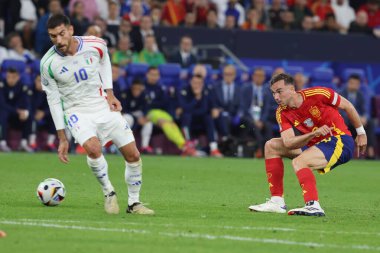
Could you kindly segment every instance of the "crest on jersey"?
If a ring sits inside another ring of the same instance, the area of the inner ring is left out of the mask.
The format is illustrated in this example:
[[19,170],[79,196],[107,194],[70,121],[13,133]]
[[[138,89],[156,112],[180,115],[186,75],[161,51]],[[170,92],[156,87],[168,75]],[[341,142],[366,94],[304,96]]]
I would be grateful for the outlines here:
[[321,113],[318,107],[316,106],[312,106],[309,110],[309,111],[314,118],[316,118],[320,119],[321,115]]
[[310,128],[314,126],[314,123],[311,118],[306,119],[303,123],[306,125],[306,126]]
[[299,121],[295,120],[294,122],[294,126],[297,127],[299,125]]

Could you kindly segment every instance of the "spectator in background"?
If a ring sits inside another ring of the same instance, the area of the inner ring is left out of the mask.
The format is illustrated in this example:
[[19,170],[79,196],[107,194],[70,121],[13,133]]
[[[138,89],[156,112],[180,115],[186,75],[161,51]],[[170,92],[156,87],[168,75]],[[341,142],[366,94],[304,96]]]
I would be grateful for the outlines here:
[[247,18],[246,20],[241,27],[243,30],[260,31],[265,31],[267,28],[265,24],[260,22],[261,18],[261,14],[254,8],[250,8],[247,14]]
[[207,18],[206,27],[209,29],[213,29],[220,28],[217,21],[218,21],[217,18],[217,12],[215,10],[211,9],[210,9],[207,14]]
[[151,9],[150,15],[152,20],[152,23],[154,27],[159,26],[162,24],[161,19],[162,14],[162,10],[160,6],[156,4],[152,6]]
[[125,67],[130,63],[132,62],[133,57],[133,53],[130,49],[130,41],[129,37],[121,37],[118,42],[118,45],[117,50],[113,51],[111,59],[112,59],[112,63],[117,65],[120,67]]
[[325,26],[326,22],[325,22],[327,18],[331,18],[331,14],[334,14],[334,12],[330,4],[329,0],[316,0],[311,6],[311,10],[314,14],[314,16],[317,20],[316,25],[318,28]]
[[133,62],[141,63],[145,63],[149,65],[150,66],[158,66],[158,65],[166,63],[165,57],[164,56],[158,49],[158,48],[155,37],[152,35],[147,35],[145,38],[144,45],[144,49],[139,52],[140,53],[136,52],[133,57]]
[[35,50],[38,54],[42,56],[44,54],[45,54],[52,45],[51,41],[47,32],[46,26],[48,18],[52,15],[63,13],[63,9],[62,8],[59,0],[50,0],[48,7],[48,12],[39,19],[36,27],[35,36]]
[[113,1],[109,1],[108,6],[108,16],[106,19],[107,26],[107,30],[113,34],[116,38],[117,41],[119,41],[119,38],[118,33],[121,21],[121,19],[119,15],[120,11],[119,12],[119,7],[117,3]]
[[[364,126],[367,136],[368,143],[367,144],[367,158],[371,159],[375,159],[375,143],[376,137],[374,131],[374,123],[370,116],[370,112],[368,110],[367,106],[369,98],[369,94],[365,94],[360,90],[361,82],[360,76],[354,74],[349,77],[346,87],[339,93],[344,97],[351,102],[356,109],[359,114],[363,126]],[[356,138],[356,131],[354,126],[353,126],[348,118],[347,114],[343,111],[342,115],[349,129],[352,134],[354,139]]]
[[335,18],[335,15],[332,13],[325,15],[324,25],[319,29],[319,31],[330,32],[339,33],[342,28],[343,27],[340,27]]
[[273,0],[271,5],[268,11],[268,14],[271,27],[278,27],[280,26],[282,21],[281,18],[282,14],[285,10],[285,9],[282,4],[282,0]]
[[11,150],[6,141],[8,130],[11,126],[22,131],[22,137],[19,149],[28,152],[33,152],[33,149],[29,147],[27,141],[31,127],[29,119],[30,111],[30,98],[31,92],[26,85],[23,85],[20,80],[20,74],[16,69],[10,68],[6,70],[6,76],[4,84],[0,82],[0,125],[1,129],[0,136],[0,150],[4,152],[10,152]]
[[70,13],[73,13],[75,7],[74,6],[78,1],[82,2],[85,9],[84,15],[86,16],[90,23],[91,23],[94,21],[95,17],[98,17],[100,13],[99,14],[99,9],[96,0],[70,0],[69,7],[69,8]]
[[[240,26],[244,23],[245,19],[245,10],[237,0],[228,0],[227,4],[227,8],[225,12],[225,18],[226,20],[225,24],[227,24],[227,21],[228,17],[233,16],[235,17],[235,26]],[[229,29],[226,27],[225,27],[225,28]]]
[[299,27],[301,26],[301,23],[305,15],[306,16],[313,16],[313,14],[311,10],[307,7],[307,1],[305,0],[295,0],[295,2],[293,6],[289,8],[290,12],[292,12],[294,16],[294,21],[296,26]]
[[126,36],[130,37],[130,32],[132,31],[132,27],[131,23],[127,20],[122,19],[120,23],[120,26],[118,31],[117,38],[123,37],[127,37]]
[[185,16],[184,22],[182,24],[183,27],[190,28],[194,27],[196,22],[196,16],[194,12],[187,12]]
[[127,121],[133,130],[140,130],[141,138],[141,153],[152,154],[153,150],[149,145],[153,130],[153,124],[147,120],[146,115],[146,109],[145,88],[144,83],[140,80],[136,79],[132,81],[131,86],[125,91],[121,97],[122,111],[123,116]]
[[[31,101],[31,112],[30,116],[31,124],[31,133],[29,136],[29,142],[30,146],[34,151],[46,149],[50,151],[56,151],[55,141],[56,139],[56,132],[55,128],[50,112],[45,92],[42,90],[41,79],[40,75],[37,75],[34,80],[33,94]],[[37,143],[37,131],[42,129],[47,130],[48,134],[46,145],[46,147],[39,147]]]
[[282,13],[281,18],[282,22],[281,22],[279,27],[273,27],[274,29],[278,29],[287,31],[296,30],[297,28],[298,27],[296,21],[295,23],[294,13],[288,10],[287,10]]
[[138,0],[133,0],[131,4],[131,8],[130,12],[126,13],[123,15],[123,19],[129,20],[133,27],[134,26],[139,26],[140,24],[141,19],[144,15],[144,11],[143,9],[142,2]]
[[307,32],[314,31],[315,29],[315,24],[314,20],[312,16],[304,16],[303,20],[302,21],[300,29],[305,32]]
[[97,8],[99,12],[99,16],[105,20],[109,17],[109,3],[112,2],[117,2],[117,0],[106,0],[108,1],[100,0],[95,0],[97,5]]
[[244,115],[239,115],[239,110],[241,107],[242,94],[241,93],[241,86],[235,83],[236,73],[236,68],[232,65],[228,65],[223,68],[223,78],[222,82],[215,84],[212,90],[212,96],[214,100],[214,105],[212,111],[212,118],[215,119],[216,125],[219,132],[219,136],[222,141],[227,141],[231,136],[231,132],[237,133],[240,128],[241,118]]
[[26,63],[31,63],[35,58],[34,54],[28,50],[23,47],[23,43],[20,35],[16,32],[13,32],[7,35],[7,42],[9,50],[8,51],[8,59],[18,60],[22,61]]
[[349,5],[349,1],[347,0],[332,0],[331,5],[332,8],[336,17],[337,23],[343,28],[345,32],[347,32],[349,28],[351,22],[355,20],[355,12],[353,8]]
[[236,28],[237,28],[237,26],[236,17],[233,15],[226,15],[225,20],[224,29],[228,30],[232,30]]
[[13,31],[15,27],[16,23],[20,21],[20,11],[21,5],[20,1],[8,0],[2,0],[0,3],[1,9],[0,7],[0,24],[3,20],[3,23],[4,27],[1,27],[1,23],[0,26],[0,38],[5,35]]
[[368,26],[371,28],[375,28],[379,26],[380,26],[380,7],[379,0],[367,0],[367,3],[362,5],[359,9],[358,11],[364,11],[367,13],[368,17]]
[[150,67],[147,72],[146,76],[145,89],[145,96],[147,107],[147,119],[162,130],[168,140],[172,142],[176,145],[178,149],[182,151],[182,155],[196,156],[196,150],[186,143],[185,139],[179,127],[174,121],[172,117],[168,112],[169,103],[168,102],[168,95],[166,90],[160,81],[160,74],[159,70],[155,67]]
[[260,17],[259,22],[260,23],[265,25],[266,26],[270,25],[270,22],[266,5],[265,4],[265,0],[253,0],[253,7],[258,13]]
[[216,8],[215,4],[209,2],[209,0],[195,0],[190,4],[189,2],[191,1],[188,1],[188,8],[187,9],[195,14],[196,20],[195,24],[198,26],[205,26],[207,22],[207,16],[209,11],[212,10],[216,10]]
[[224,157],[219,150],[215,137],[215,126],[212,117],[211,118],[212,101],[211,95],[209,91],[204,85],[204,78],[200,75],[193,75],[188,86],[184,87],[180,92],[179,97],[179,102],[181,122],[181,126],[186,140],[191,142],[193,136],[196,131],[201,132],[206,131],[208,142],[210,149],[210,156],[217,157]]
[[86,33],[83,35],[88,36],[92,36],[99,37],[99,39],[102,35],[101,28],[99,26],[95,25],[92,25],[88,27]]
[[150,35],[154,36],[155,34],[153,27],[152,20],[150,16],[143,16],[141,19],[140,26],[133,26],[130,35],[132,46],[133,51],[135,51],[139,52],[143,49],[146,36]]
[[281,73],[285,73],[285,69],[282,67],[276,67],[273,72],[272,75],[272,77],[277,75]]
[[186,8],[185,1],[183,0],[169,0],[164,4],[162,14],[162,22],[164,25],[171,26],[177,26],[182,22],[184,21],[186,14]]
[[8,57],[8,52],[7,48],[4,47],[0,45],[0,65],[2,64],[3,60],[7,59]]
[[196,63],[197,63],[197,59],[195,55],[194,55],[192,51],[193,49],[193,41],[191,37],[187,35],[183,36],[182,36],[180,41],[179,50],[171,57],[170,62],[176,63],[180,64],[182,68],[187,68]]
[[242,98],[242,108],[244,108],[244,112],[245,122],[248,122],[248,128],[253,130],[253,136],[257,143],[257,148],[255,153],[255,157],[259,158],[263,157],[264,153],[264,146],[266,141],[272,138],[273,134],[273,124],[269,120],[269,114],[271,110],[273,98],[271,93],[269,87],[265,86],[265,82],[266,76],[265,70],[261,68],[256,68],[252,75],[252,82],[244,86],[241,93],[245,95]]
[[107,24],[105,20],[100,17],[96,17],[94,20],[94,24],[98,26],[101,30],[101,34],[100,38],[104,39],[106,42],[110,52],[112,53],[112,52],[116,46],[117,42],[116,37],[112,33],[107,30]]
[[87,29],[90,25],[90,23],[88,19],[84,14],[84,6],[82,2],[80,1],[76,1],[73,6],[70,17],[71,23],[72,24],[74,28],[75,34],[76,35],[82,36],[87,30]]
[[371,34],[373,33],[373,29],[368,26],[368,16],[367,12],[361,10],[357,12],[355,21],[351,22],[349,29],[349,33],[354,33]]
[[294,77],[295,90],[298,91],[303,89],[306,88],[307,79],[306,78],[303,73],[301,73],[299,72],[295,74]]
[[[119,0],[120,4],[120,16],[123,16],[128,13],[131,12],[131,6],[133,2],[138,1],[142,3],[143,13],[143,15],[148,15],[151,8],[150,4],[149,3],[148,4],[149,0]],[[149,1],[152,2],[154,1]],[[114,1],[116,0],[112,0]]]
[[21,5],[20,14],[20,21],[14,26],[15,30],[21,34],[26,48],[28,49],[32,49],[34,43],[33,39],[33,35],[37,22],[38,17],[37,16],[37,11],[35,6],[32,1],[33,0],[22,0],[24,1],[20,1]]

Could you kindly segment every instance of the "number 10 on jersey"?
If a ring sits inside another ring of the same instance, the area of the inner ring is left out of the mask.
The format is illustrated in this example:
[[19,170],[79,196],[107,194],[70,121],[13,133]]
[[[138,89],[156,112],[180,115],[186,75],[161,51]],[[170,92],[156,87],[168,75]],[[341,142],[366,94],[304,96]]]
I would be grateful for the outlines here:
[[78,83],[82,80],[83,81],[88,79],[88,76],[85,69],[84,68],[80,68],[82,69],[79,69],[78,73],[76,72],[74,72],[74,75],[77,83]]

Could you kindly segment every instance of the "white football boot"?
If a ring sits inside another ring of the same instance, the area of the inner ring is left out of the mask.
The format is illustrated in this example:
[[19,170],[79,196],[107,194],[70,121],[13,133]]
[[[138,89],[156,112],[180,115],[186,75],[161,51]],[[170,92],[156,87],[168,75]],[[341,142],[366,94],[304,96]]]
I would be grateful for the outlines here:
[[107,195],[105,195],[104,210],[105,208],[106,213],[111,214],[118,214],[120,209],[119,208],[119,207],[116,194],[113,190],[112,192]]
[[286,206],[284,201],[283,198],[277,197],[272,197],[271,199],[267,199],[267,200],[265,203],[257,205],[253,205],[249,206],[249,210],[251,211],[260,212],[281,213],[286,213]]
[[140,202],[136,202],[127,208],[126,212],[129,213],[134,214],[149,215],[153,215],[156,213],[153,210],[146,207],[141,203]]
[[312,216],[319,216],[317,217],[325,216],[325,212],[324,211],[321,207],[318,201],[308,201],[305,206],[301,208],[298,208],[292,209],[288,211],[288,215],[293,215]]

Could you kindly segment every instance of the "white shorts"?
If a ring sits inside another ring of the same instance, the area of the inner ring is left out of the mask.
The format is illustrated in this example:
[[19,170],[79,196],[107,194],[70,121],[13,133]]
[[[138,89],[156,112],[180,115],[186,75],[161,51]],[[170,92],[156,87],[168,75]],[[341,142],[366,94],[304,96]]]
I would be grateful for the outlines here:
[[97,137],[102,145],[103,146],[111,141],[119,148],[124,146],[134,141],[135,141],[134,137],[129,125],[119,112],[114,112],[107,108],[99,111],[91,112],[76,111],[73,109],[65,112],[65,121],[68,128],[77,142],[82,146],[86,141],[92,137]]

